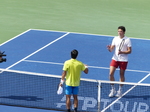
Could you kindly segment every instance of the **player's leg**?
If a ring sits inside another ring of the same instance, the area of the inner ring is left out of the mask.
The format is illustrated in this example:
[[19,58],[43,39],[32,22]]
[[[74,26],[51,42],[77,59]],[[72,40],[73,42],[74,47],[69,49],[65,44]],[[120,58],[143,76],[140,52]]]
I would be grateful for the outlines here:
[[[125,80],[125,71],[127,67],[128,62],[120,62],[119,67],[120,65],[120,82],[124,82]],[[119,85],[122,87],[123,85],[124,84]]]
[[[125,75],[125,70],[121,69],[120,70],[120,82],[124,82],[125,80],[124,73]],[[116,97],[121,97],[122,95],[122,88],[123,84],[120,84],[119,86],[119,90],[117,92]]]
[[[125,75],[124,77],[125,73],[125,70],[121,69],[120,70],[120,82],[124,82],[125,80]],[[123,84],[120,85],[123,86]]]
[[[125,70],[121,69],[120,70],[120,82],[124,82],[125,80],[124,73],[125,75]],[[117,92],[116,97],[121,97],[122,95],[122,88],[123,84],[120,84],[119,86],[119,90]]]
[[66,95],[66,104],[67,112],[71,112],[70,108],[71,106],[71,99],[70,101],[71,95]]
[[[115,81],[114,75],[115,71],[118,66],[118,62],[114,60],[112,60],[110,64],[110,68],[109,77],[110,81]],[[111,83],[111,93],[110,91],[109,97],[113,97],[115,95],[116,91],[114,86],[115,85]]]
[[78,102],[78,96],[77,95],[73,95],[74,99],[74,112],[77,112]]
[[109,77],[110,81],[115,81],[114,75],[116,68],[117,67],[111,66],[110,67]]
[[109,77],[110,81],[115,81],[114,75],[115,71],[118,66],[118,62],[114,60],[112,60],[110,64],[110,66]]
[[[120,66],[119,64],[120,68],[120,82],[124,82],[125,80],[125,71],[127,67],[127,63],[129,62],[120,62]],[[122,95],[122,88],[123,84],[120,84],[119,86],[119,90],[117,92],[116,97],[121,97]]]
[[[112,66],[110,66],[110,70],[109,77],[110,81],[115,81],[114,75],[116,68]],[[114,86],[115,85],[111,83],[111,91],[109,95],[109,97],[113,97],[115,95],[116,91]]]
[[73,88],[73,92],[74,104],[74,112],[77,112],[78,104],[78,95],[79,87],[78,86]]
[[71,112],[70,108],[71,106],[71,100],[72,88],[71,86],[66,85],[66,104],[67,112]]

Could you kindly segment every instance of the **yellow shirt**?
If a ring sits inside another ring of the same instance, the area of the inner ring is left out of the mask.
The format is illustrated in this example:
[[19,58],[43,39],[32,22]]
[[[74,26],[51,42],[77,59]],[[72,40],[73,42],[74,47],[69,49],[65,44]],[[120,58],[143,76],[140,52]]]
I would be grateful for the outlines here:
[[71,86],[79,86],[80,85],[80,81],[81,71],[84,71],[85,69],[85,67],[83,63],[75,59],[71,59],[66,61],[65,61],[63,69],[65,71],[67,71],[66,80],[66,85]]

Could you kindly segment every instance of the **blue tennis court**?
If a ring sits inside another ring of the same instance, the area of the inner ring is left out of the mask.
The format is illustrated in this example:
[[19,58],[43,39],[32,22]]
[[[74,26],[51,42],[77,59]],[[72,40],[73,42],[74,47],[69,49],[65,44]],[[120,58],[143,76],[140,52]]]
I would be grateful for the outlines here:
[[[0,68],[8,70],[12,70],[32,72],[52,75],[61,76],[63,64],[66,60],[70,59],[70,51],[76,48],[79,52],[79,55],[77,59],[81,61],[89,66],[89,74],[82,74],[82,78],[108,81],[109,65],[113,53],[108,52],[106,46],[112,42],[113,36],[96,35],[90,34],[85,34],[68,32],[52,31],[43,30],[29,29],[8,41],[2,44],[1,45],[1,51],[5,51],[5,54],[7,54],[7,62],[0,63]],[[131,38],[132,44],[132,54],[129,54],[129,62],[128,67],[126,71],[126,82],[143,83],[149,83],[150,81],[149,73],[150,73],[148,64],[150,63],[149,56],[150,58],[150,54],[148,53],[150,45],[150,40],[145,39],[141,39]],[[119,81],[119,77],[118,72],[120,71],[116,71],[115,76],[117,81]],[[39,112],[46,112],[46,110],[42,110]],[[5,76],[1,76],[3,80]],[[17,100],[14,98],[13,96],[13,100]]]

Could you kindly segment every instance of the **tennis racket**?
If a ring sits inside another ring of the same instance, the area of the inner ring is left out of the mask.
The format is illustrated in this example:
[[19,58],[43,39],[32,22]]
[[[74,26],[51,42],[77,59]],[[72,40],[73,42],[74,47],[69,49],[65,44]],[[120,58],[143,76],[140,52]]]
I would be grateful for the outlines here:
[[[125,39],[123,39],[120,44],[119,49],[119,51],[121,51],[124,45],[125,41]],[[118,53],[118,55],[119,55],[119,54]]]

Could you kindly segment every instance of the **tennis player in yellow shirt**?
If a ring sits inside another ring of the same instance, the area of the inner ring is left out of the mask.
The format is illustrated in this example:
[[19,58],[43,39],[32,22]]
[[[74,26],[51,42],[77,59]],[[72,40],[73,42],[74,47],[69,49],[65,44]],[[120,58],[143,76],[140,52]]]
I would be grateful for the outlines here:
[[[60,86],[63,86],[64,81],[66,84],[66,91],[65,89],[66,95],[66,104],[67,112],[71,112],[71,108],[70,110],[71,104],[71,95],[73,95],[74,100],[73,104],[74,102],[74,112],[77,112],[78,102],[78,94],[80,82],[80,78],[81,74],[82,71],[87,74],[88,74],[88,69],[87,65],[85,65],[80,61],[79,61],[76,59],[78,55],[78,51],[76,50],[72,50],[71,53],[71,59],[66,61],[65,62],[63,68],[62,78],[61,79]],[[66,82],[65,80],[66,77]]]

